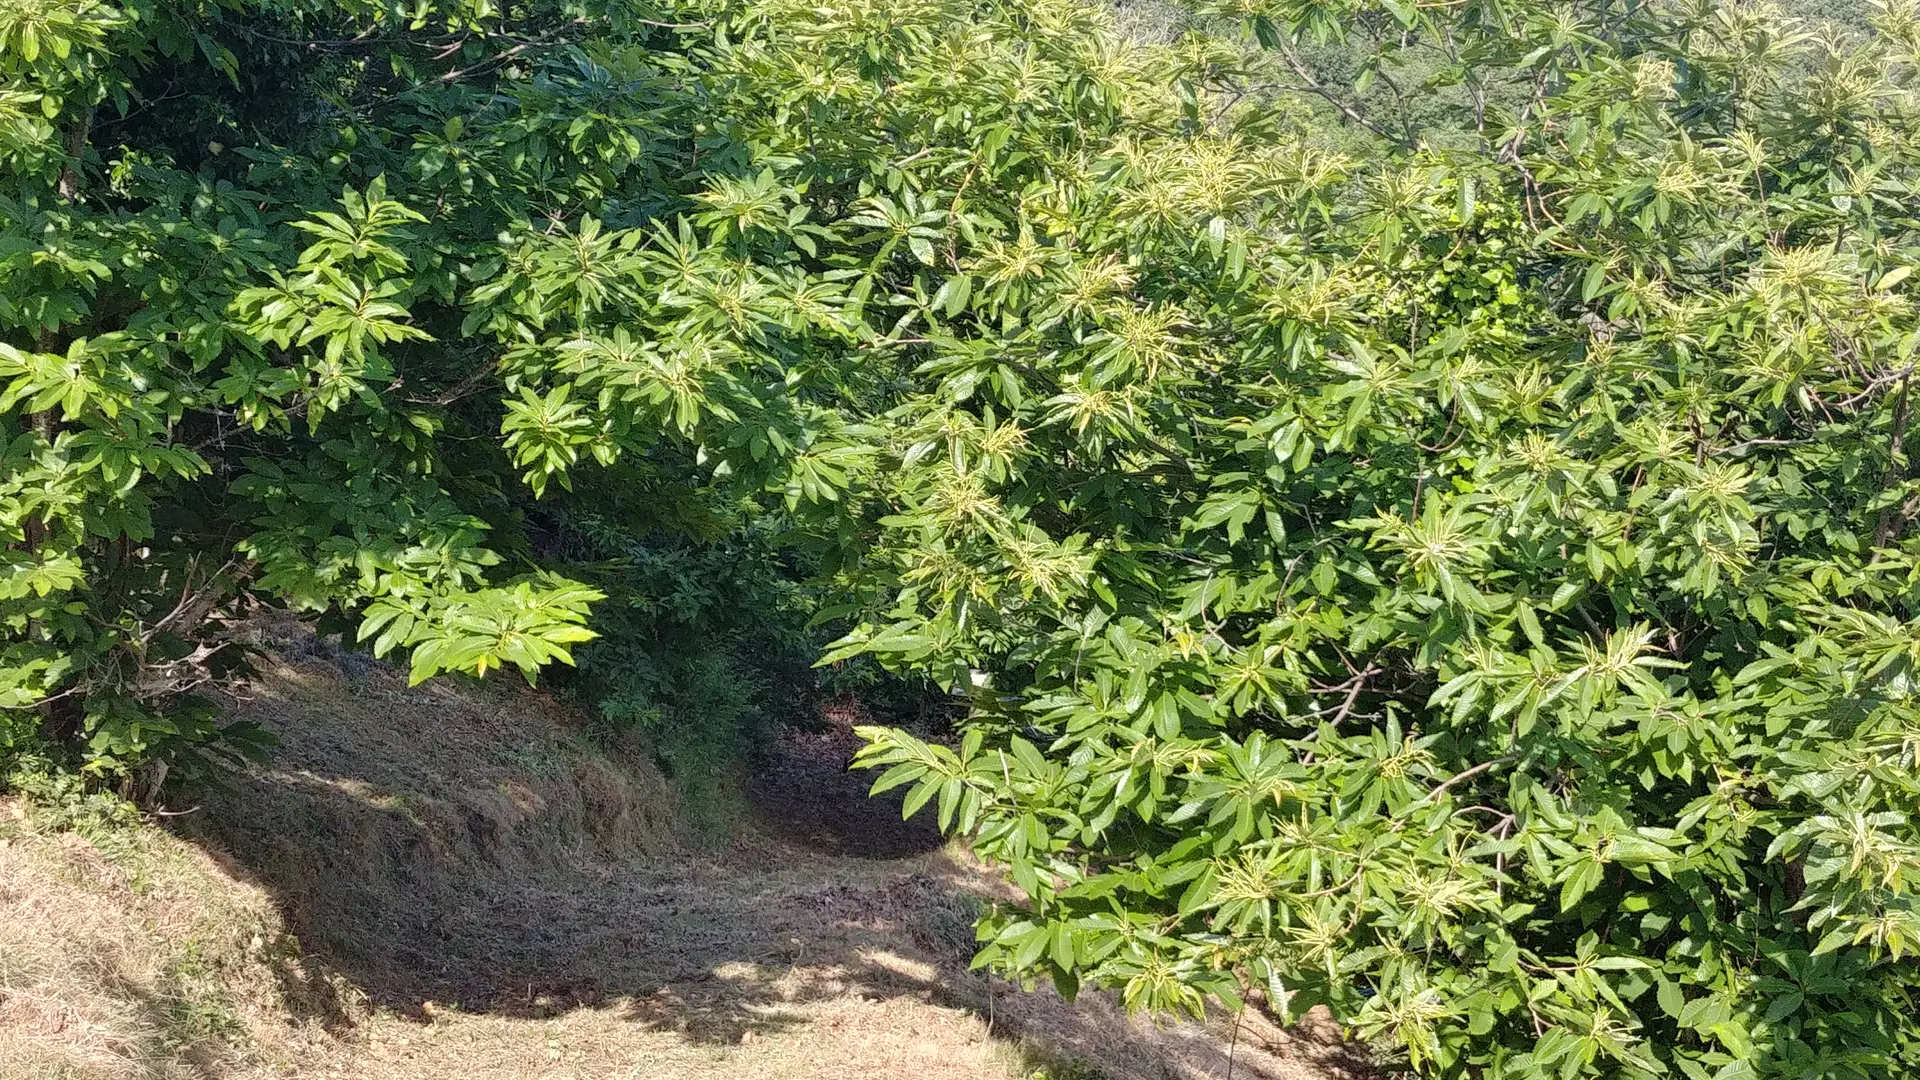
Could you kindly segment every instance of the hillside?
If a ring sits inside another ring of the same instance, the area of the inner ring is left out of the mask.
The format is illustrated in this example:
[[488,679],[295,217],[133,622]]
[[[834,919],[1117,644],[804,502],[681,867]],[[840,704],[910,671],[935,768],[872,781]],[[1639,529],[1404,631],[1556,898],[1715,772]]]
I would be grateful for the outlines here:
[[133,820],[106,801],[53,790],[5,802],[0,844],[0,1076],[10,1080],[165,1080],[705,1077],[966,1080],[1241,1077],[1310,1080],[1333,1076],[1337,1051],[1287,1037],[1263,1022],[1151,1025],[1090,996],[1071,1007],[1047,990],[1030,993],[965,972],[974,910],[997,888],[989,875],[889,806],[859,800],[862,781],[841,771],[852,738],[841,730],[794,734],[761,771],[728,843],[697,835],[676,813],[674,792],[639,749],[590,737],[580,718],[537,694],[509,685],[408,687],[393,671],[282,630],[276,660],[232,696],[231,710],[273,728],[282,740],[269,764],[244,772],[158,824]]

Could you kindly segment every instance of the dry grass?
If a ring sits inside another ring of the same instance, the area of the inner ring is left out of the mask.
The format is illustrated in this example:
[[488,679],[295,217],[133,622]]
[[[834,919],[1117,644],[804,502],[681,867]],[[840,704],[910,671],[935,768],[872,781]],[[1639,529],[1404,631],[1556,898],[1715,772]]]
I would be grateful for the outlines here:
[[300,1055],[320,1034],[298,1023],[289,1007],[310,975],[288,941],[270,896],[232,879],[199,849],[150,827],[118,827],[92,841],[75,832],[46,832],[21,799],[0,800],[0,1076],[8,1080],[152,1080],[243,1075],[278,1058]]
[[[1295,1039],[1252,1016],[1156,1026],[1090,994],[1071,1006],[1049,991],[1028,993],[965,971],[972,911],[997,886],[963,855],[938,848],[884,861],[839,854],[863,844],[811,844],[762,793],[761,812],[783,820],[719,850],[691,846],[678,834],[668,788],[639,755],[587,744],[574,717],[523,690],[407,689],[397,677],[292,636],[279,644],[291,659],[266,671],[232,707],[282,735],[273,764],[247,772],[182,820],[190,842],[146,826],[86,838],[37,830],[17,802],[0,853],[0,1078],[7,1080],[252,1080],[269,1076],[385,1080],[610,1080],[614,1078],[912,1080],[1328,1080],[1355,1075],[1341,1046],[1323,1032]],[[837,767],[817,752],[795,767]],[[876,818],[850,816],[857,829],[885,828]]]

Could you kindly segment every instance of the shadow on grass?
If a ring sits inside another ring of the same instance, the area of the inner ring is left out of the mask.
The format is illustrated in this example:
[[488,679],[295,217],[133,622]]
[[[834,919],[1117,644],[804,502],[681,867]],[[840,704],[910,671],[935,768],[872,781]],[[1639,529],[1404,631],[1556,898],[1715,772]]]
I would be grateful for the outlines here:
[[[769,834],[718,849],[686,849],[674,838],[670,796],[638,756],[585,746],[535,697],[407,689],[386,672],[361,673],[350,688],[336,672],[312,660],[265,678],[237,711],[272,725],[283,739],[271,763],[228,778],[181,826],[240,877],[262,884],[277,900],[304,954],[278,966],[288,1004],[339,1032],[370,1006],[423,1021],[445,1011],[537,1019],[595,1007],[699,1044],[730,1045],[804,1026],[812,1003],[910,998],[991,1018],[996,1035],[1034,1047],[1035,1060],[1108,1062],[1108,1076],[1179,1077],[1225,1073],[1176,1065],[1159,1033],[1097,1002],[1071,1006],[1048,993],[1026,995],[965,971],[979,900],[968,892],[969,874],[938,851],[939,835],[922,821],[901,823],[897,804],[864,799],[867,778],[844,773],[851,746],[841,735],[811,735],[779,750],[747,788]],[[1237,1077],[1315,1077],[1327,1072],[1269,1072],[1241,1063]],[[1220,1058],[1201,1032],[1179,1060]],[[336,973],[367,999],[344,1001]]]
[[[439,1007],[530,1016],[627,1001],[636,1019],[718,1042],[779,1027],[779,1007],[833,994],[921,992],[861,959],[898,941],[906,911],[927,905],[935,879],[855,856],[920,857],[939,875],[939,835],[924,821],[901,822],[898,805],[863,799],[867,778],[845,773],[845,753],[810,735],[769,761],[751,786],[753,806],[775,837],[718,847],[681,843],[668,790],[637,749],[589,745],[563,715],[531,695],[406,687],[389,671],[347,664],[318,650],[266,674],[233,709],[274,729],[282,740],[268,763],[227,777],[198,796],[202,812],[174,820],[235,875],[260,884],[276,898],[303,952],[345,977],[375,1007],[420,1017]],[[339,1028],[356,1010],[322,970],[291,962],[279,966],[286,998],[305,1014]],[[800,966],[817,977],[759,977]]]

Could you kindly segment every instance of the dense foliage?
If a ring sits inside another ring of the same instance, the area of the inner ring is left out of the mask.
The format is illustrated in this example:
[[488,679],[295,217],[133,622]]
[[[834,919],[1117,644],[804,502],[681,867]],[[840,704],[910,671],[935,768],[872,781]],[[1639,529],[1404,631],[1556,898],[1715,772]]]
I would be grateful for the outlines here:
[[1766,5],[1246,0],[1144,41],[1075,0],[703,0],[675,7],[610,0],[208,0],[174,3],[19,0],[0,10],[0,517],[9,533],[0,739],[52,742],[108,774],[219,734],[187,698],[226,661],[225,619],[251,601],[347,616],[374,652],[409,654],[416,676],[563,661],[598,628],[604,665],[583,674],[616,715],[649,715],[716,672],[675,661],[689,611],[733,642],[764,640],[709,585],[724,574],[788,605],[786,585],[727,564],[801,550],[845,635],[832,657],[867,655],[970,692],[973,712],[954,747],[874,729],[865,761],[1008,869],[1027,897],[984,923],[982,962],[1171,1009],[1258,991],[1286,1013],[1320,1003],[1420,1073],[1453,1077],[1875,1077],[1920,1070],[1920,702],[1919,487],[1910,433],[1920,20],[1904,0],[1849,38],[1822,37]]
[[[354,616],[375,652],[410,649],[415,676],[567,659],[597,591],[549,571],[564,510],[536,511],[513,466],[572,454],[566,395],[532,391],[516,370],[530,355],[568,355],[591,326],[642,326],[637,312],[662,310],[626,276],[645,223],[697,175],[699,94],[683,92],[674,29],[551,4],[508,17],[484,1],[408,11],[361,3],[96,4],[85,0],[28,0],[0,11],[7,190],[0,247],[0,371],[6,379],[6,522],[15,540],[7,587],[6,703],[14,741],[43,728],[81,745],[90,768],[113,770],[210,733],[207,716],[181,697],[231,659],[220,623],[240,593]],[[607,464],[662,437],[648,400],[627,430],[603,432],[594,452]],[[636,488],[659,471],[645,468],[612,480]],[[744,151],[719,148],[707,164],[739,164]],[[627,389],[657,396],[664,382]]]
[[[900,405],[881,470],[890,506],[860,579],[885,599],[849,647],[994,677],[958,752],[879,731],[868,759],[1012,870],[1031,902],[988,923],[984,960],[1010,969],[1118,985],[1135,1004],[1186,1007],[1257,984],[1295,1009],[1318,1001],[1436,1075],[1887,1076],[1920,1067],[1916,905],[1913,502],[1906,389],[1917,339],[1904,283],[1913,254],[1913,13],[1891,12],[1878,42],[1822,43],[1748,8],[1447,13],[1389,6],[1369,13],[1488,84],[1466,139],[1358,162],[1234,112],[1197,130],[1237,88],[1188,75],[1189,107],[1131,97],[1097,122],[1010,145],[1054,164],[991,210],[977,177],[966,195],[993,226],[955,222],[932,245],[985,232],[927,294],[925,387]],[[1283,50],[1325,13],[1309,7],[1254,26]]]
[[[552,683],[593,710],[592,735],[612,742],[636,734],[677,789],[679,817],[694,828],[718,833],[734,818],[740,773],[768,758],[786,729],[816,722],[832,699],[854,694],[883,714],[906,711],[931,693],[922,683],[891,678],[870,661],[850,661],[825,670],[813,667],[829,635],[809,625],[820,591],[810,587],[807,555],[764,517],[722,532],[732,515],[710,514],[705,522],[680,521],[676,529],[656,516],[649,527],[639,513],[614,517],[584,512],[561,530],[570,569],[607,597],[593,609],[594,640],[573,650],[577,669],[563,669]],[[643,492],[643,509],[657,515],[667,505],[660,491]]]

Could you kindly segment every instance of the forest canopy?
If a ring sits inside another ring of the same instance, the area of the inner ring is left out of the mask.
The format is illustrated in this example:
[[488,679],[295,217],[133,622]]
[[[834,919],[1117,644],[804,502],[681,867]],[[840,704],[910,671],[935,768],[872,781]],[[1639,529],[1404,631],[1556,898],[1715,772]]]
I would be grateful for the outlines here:
[[[1884,1077],[1920,1071],[1920,477],[1913,460],[1920,14],[1905,0],[1835,19],[1707,0],[1249,0],[1165,10],[1061,0],[527,0],[15,0],[0,11],[0,300],[1,744],[107,778],[249,741],[194,693],[240,659],[232,629],[246,604],[316,612],[419,677],[561,664],[634,638],[654,605],[726,606],[696,586],[786,557],[808,583],[752,593],[841,634],[825,663],[861,656],[963,693],[969,712],[951,744],[874,727],[862,761],[1007,871],[1025,897],[982,922],[980,962],[1015,975],[1116,988],[1133,1007],[1192,1010],[1254,996],[1285,1015],[1319,1004],[1417,1074],[1450,1077]],[[720,556],[664,558],[635,539],[664,534]]]

